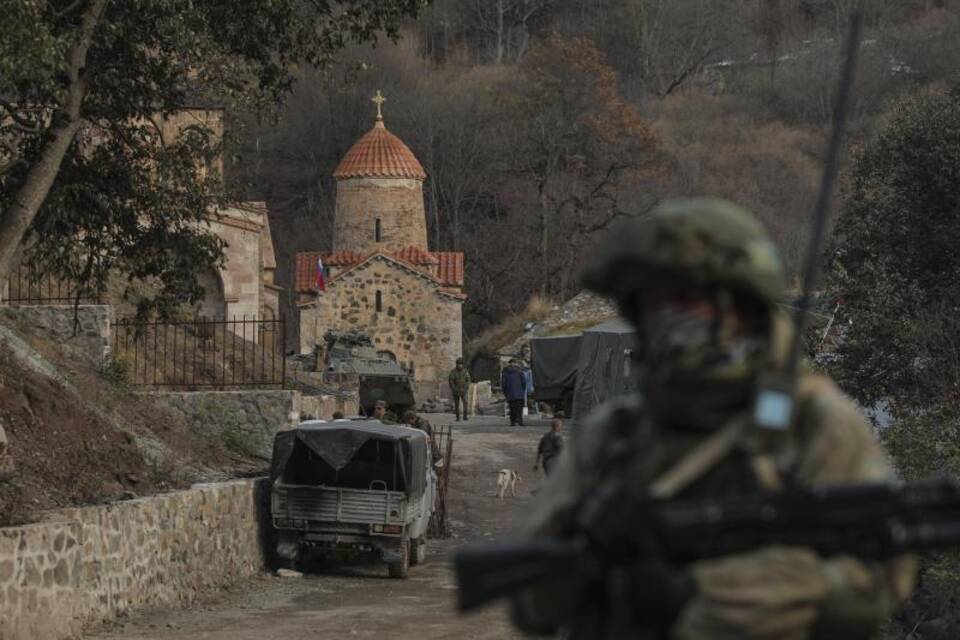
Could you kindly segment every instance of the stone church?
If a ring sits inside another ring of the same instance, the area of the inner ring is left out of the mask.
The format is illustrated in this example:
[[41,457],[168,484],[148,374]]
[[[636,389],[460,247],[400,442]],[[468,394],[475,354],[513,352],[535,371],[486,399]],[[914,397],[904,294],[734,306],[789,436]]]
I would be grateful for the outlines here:
[[[378,349],[413,371],[419,393],[434,395],[462,352],[462,306],[465,299],[463,253],[429,251],[423,189],[426,172],[409,148],[385,127],[380,107],[383,100],[378,91],[376,124],[350,148],[333,174],[336,181],[336,202],[332,251],[298,252],[295,267],[301,353],[311,352],[328,330],[358,330],[368,334]],[[316,286],[318,264],[321,259],[325,274],[325,291],[319,292]]]

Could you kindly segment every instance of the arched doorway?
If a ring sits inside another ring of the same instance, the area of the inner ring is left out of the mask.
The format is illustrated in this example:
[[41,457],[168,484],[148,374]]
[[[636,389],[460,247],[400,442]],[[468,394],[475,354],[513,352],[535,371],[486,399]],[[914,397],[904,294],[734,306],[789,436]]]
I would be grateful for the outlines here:
[[223,283],[220,274],[210,268],[198,275],[198,281],[204,292],[202,298],[195,306],[195,315],[210,320],[223,321],[226,317],[226,306]]

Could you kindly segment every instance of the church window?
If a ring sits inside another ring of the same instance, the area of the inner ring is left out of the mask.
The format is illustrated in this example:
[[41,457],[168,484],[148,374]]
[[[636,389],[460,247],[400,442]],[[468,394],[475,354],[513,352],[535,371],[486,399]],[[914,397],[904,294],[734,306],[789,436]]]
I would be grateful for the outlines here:
[[382,293],[378,290],[375,295],[375,308],[376,312],[382,312]]
[[381,219],[377,218],[375,221],[375,241],[379,243],[382,239],[382,228]]

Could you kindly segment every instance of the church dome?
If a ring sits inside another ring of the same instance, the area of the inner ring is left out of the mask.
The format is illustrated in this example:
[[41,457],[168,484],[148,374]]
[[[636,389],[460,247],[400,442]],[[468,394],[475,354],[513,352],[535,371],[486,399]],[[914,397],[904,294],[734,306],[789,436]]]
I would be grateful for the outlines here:
[[427,177],[424,169],[412,152],[399,138],[387,130],[383,123],[382,119],[378,119],[372,129],[358,140],[344,156],[333,174],[336,179],[367,177],[407,178],[423,180]]

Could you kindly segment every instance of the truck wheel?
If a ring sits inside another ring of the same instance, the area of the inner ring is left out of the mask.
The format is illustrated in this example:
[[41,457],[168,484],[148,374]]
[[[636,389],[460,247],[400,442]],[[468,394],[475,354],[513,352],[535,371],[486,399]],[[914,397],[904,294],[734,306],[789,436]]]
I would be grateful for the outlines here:
[[398,562],[393,562],[388,564],[388,570],[390,578],[399,579],[407,579],[410,562],[410,547],[409,542],[405,544],[401,544],[401,560]]
[[426,559],[426,541],[422,538],[412,539],[410,541],[410,565],[413,566],[423,564]]

